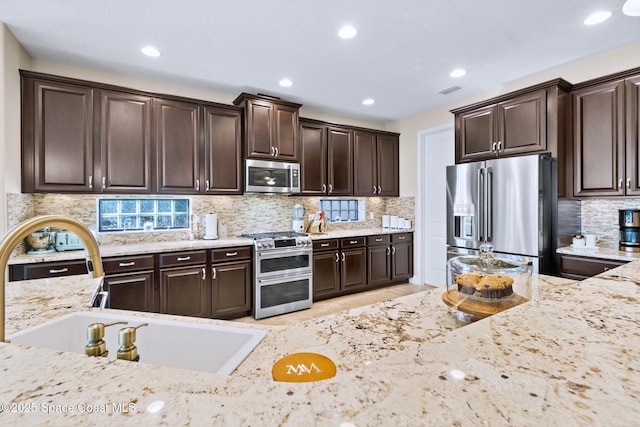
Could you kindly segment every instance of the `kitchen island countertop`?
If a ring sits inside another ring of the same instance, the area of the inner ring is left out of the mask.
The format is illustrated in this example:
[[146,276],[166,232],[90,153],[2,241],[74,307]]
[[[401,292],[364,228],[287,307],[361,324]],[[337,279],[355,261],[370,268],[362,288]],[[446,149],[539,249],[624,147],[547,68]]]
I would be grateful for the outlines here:
[[[636,425],[640,396],[640,336],[638,332],[640,263],[634,262],[581,282],[546,276],[534,276],[534,300],[461,328],[442,300],[439,288],[287,326],[241,325],[268,330],[266,338],[230,377],[142,364],[100,359],[4,343],[0,344],[2,374],[0,423],[8,425],[76,424],[131,425],[297,425],[338,426],[345,422],[357,425],[566,425]],[[71,278],[7,283],[7,334],[71,311],[85,310],[86,297],[92,293],[82,275]],[[273,382],[270,367],[282,357],[295,352],[318,352],[332,359],[337,365],[336,377],[312,383]],[[194,322],[239,325],[217,320],[189,319]],[[158,412],[150,411],[160,400],[165,404]]]

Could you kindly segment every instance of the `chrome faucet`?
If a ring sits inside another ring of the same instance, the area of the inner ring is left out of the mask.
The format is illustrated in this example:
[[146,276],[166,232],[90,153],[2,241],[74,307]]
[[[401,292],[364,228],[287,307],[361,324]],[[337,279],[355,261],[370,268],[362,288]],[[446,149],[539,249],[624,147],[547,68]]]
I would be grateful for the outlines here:
[[53,227],[65,228],[76,234],[83,243],[85,247],[86,263],[88,271],[93,278],[99,278],[100,280],[92,301],[96,299],[96,295],[100,294],[104,295],[104,291],[102,287],[104,275],[102,261],[100,256],[98,244],[90,230],[81,222],[73,218],[61,215],[44,215],[31,218],[20,223],[7,232],[0,243],[0,266],[2,274],[0,274],[0,342],[5,342],[5,272],[8,260],[14,248],[25,238],[31,233],[48,226]]

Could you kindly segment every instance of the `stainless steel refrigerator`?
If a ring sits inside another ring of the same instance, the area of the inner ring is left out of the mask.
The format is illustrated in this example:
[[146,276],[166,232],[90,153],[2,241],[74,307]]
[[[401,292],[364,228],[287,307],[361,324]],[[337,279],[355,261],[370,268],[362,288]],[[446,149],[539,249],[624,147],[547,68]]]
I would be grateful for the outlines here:
[[[580,213],[579,202],[569,200],[558,202],[555,160],[548,154],[503,158],[479,162],[447,166],[447,242],[448,258],[464,254],[478,254],[480,245],[484,242],[491,243],[498,256],[531,263],[533,273],[559,274],[559,257],[554,253],[559,243],[570,241],[571,236],[580,231]],[[563,209],[563,221],[558,221],[558,210]]]

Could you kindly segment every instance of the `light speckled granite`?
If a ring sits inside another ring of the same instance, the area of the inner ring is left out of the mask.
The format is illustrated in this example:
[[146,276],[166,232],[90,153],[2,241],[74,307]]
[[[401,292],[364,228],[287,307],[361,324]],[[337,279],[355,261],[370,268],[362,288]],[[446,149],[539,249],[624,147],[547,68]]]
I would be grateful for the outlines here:
[[632,261],[640,259],[640,252],[632,252],[620,251],[617,244],[614,246],[606,245],[599,246],[595,249],[578,248],[574,248],[571,246],[561,247],[556,250],[557,253],[571,255],[596,258],[624,261]]
[[[640,404],[640,336],[636,325],[640,314],[640,263],[634,262],[582,282],[544,276],[533,276],[537,293],[534,300],[459,329],[451,312],[442,302],[440,288],[284,327],[248,326],[267,329],[267,337],[230,377],[96,358],[0,343],[0,359],[3,372],[0,402],[35,405],[36,412],[7,412],[0,414],[0,421],[7,425],[73,425],[83,423],[107,425],[338,426],[347,421],[357,426],[404,425],[505,426],[555,425],[572,426],[595,425],[637,426],[637,411]],[[40,322],[68,311],[85,309],[88,282],[75,275],[76,279],[11,283],[7,285],[8,332],[35,324],[37,314],[53,295],[63,294],[64,307],[42,312]],[[338,373],[333,378],[313,383],[281,383],[271,380],[271,366],[284,355],[304,351],[319,352],[335,361]],[[71,405],[73,412],[43,413],[40,405]],[[114,411],[111,403],[133,403],[136,412]],[[89,413],[81,410],[86,404],[107,406],[109,410]],[[157,413],[145,412],[150,403],[162,400],[165,407]],[[237,325],[216,320],[192,319],[188,321]]]
[[[132,255],[151,253],[183,251],[252,245],[252,240],[235,236],[230,238],[211,240],[189,240],[146,242],[123,244],[100,244],[100,256],[105,257]],[[16,254],[9,259],[9,264],[22,264],[43,262],[76,260],[85,258],[85,250],[76,250],[74,251],[54,252],[39,254]],[[336,238],[405,232],[410,232],[414,230],[404,230],[375,227],[376,228],[346,229],[331,229],[327,233],[312,234],[311,239],[319,239]]]

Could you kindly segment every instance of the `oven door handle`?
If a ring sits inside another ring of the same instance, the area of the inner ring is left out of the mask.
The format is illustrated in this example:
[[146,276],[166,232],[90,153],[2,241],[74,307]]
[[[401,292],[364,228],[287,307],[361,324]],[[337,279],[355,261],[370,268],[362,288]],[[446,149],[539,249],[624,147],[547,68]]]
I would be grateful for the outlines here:
[[257,251],[257,257],[262,259],[279,258],[284,256],[312,255],[312,248],[304,249],[300,248],[294,251],[292,250],[273,250],[265,252]]
[[302,274],[296,274],[265,278],[263,279],[257,279],[257,283],[261,285],[276,284],[286,283],[287,282],[291,282],[302,279],[306,279],[311,280],[313,275],[310,273],[304,273]]

